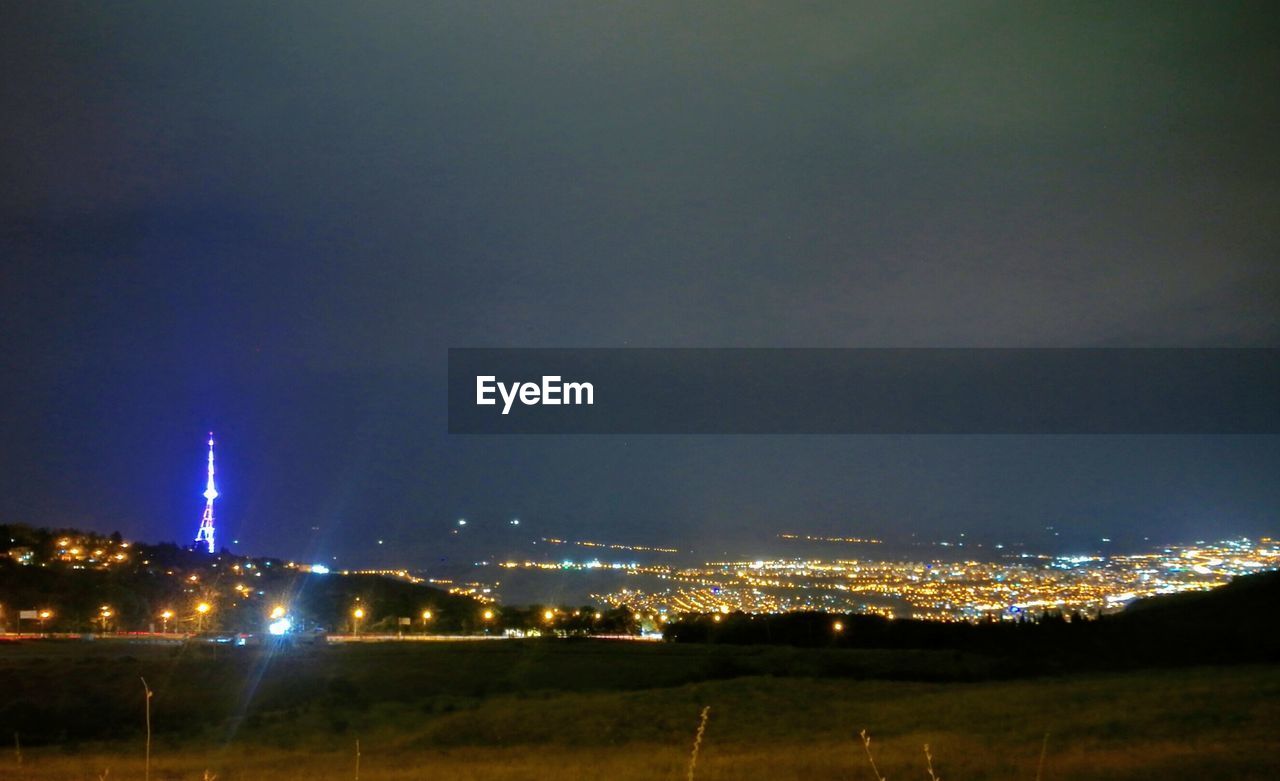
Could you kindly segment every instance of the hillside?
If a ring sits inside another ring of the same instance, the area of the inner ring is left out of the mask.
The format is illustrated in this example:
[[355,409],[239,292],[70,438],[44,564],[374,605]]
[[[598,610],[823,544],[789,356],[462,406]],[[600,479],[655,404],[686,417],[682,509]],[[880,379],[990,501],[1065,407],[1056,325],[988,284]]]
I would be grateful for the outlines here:
[[666,637],[677,642],[724,644],[773,644],[838,648],[954,650],[1007,659],[1004,671],[1009,675],[1068,669],[1199,663],[1262,662],[1280,660],[1280,629],[1272,617],[1273,607],[1280,598],[1280,572],[1241,576],[1227,586],[1215,590],[1142,601],[1124,612],[1092,620],[1049,614],[1036,620],[990,622],[975,624],[886,618],[872,615],[833,615],[815,612],[760,616],[741,615],[685,617],[666,626]]
[[474,599],[401,578],[372,574],[318,574],[303,566],[273,558],[239,556],[226,551],[211,555],[191,552],[171,543],[149,545],[72,529],[47,530],[21,526],[0,526],[0,540],[8,540],[8,555],[0,559],[0,592],[3,596],[0,628],[17,631],[20,611],[35,611],[45,617],[23,621],[22,631],[73,632],[199,631],[262,632],[273,610],[283,608],[299,629],[351,630],[355,607],[363,608],[362,631],[396,630],[399,617],[418,618],[429,609],[434,631],[465,631],[480,626],[482,606]]

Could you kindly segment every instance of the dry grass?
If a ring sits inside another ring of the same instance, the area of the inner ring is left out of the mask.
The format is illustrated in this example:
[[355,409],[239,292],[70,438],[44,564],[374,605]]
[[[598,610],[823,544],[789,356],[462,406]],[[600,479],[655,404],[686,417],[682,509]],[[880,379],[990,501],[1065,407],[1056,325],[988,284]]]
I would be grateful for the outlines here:
[[[361,781],[414,781],[431,778],[496,781],[576,778],[615,781],[689,778],[696,769],[697,781],[910,778],[1145,781],[1274,779],[1280,771],[1274,724],[1280,722],[1280,669],[1271,667],[1167,671],[974,684],[931,684],[872,681],[745,678],[631,692],[559,692],[537,697],[496,695],[448,715],[413,710],[372,707],[359,722]],[[157,740],[149,761],[153,781],[352,781],[354,737],[329,735],[321,728],[288,723],[286,731],[269,725],[225,743],[207,738],[176,743],[171,737]],[[140,740],[120,744],[26,749],[20,768],[14,758],[0,765],[0,777],[38,781],[89,781],[109,775],[110,781],[145,781],[146,761]],[[851,745],[850,728],[865,724],[875,728],[874,745],[868,732]],[[690,713],[701,712],[690,753]],[[707,730],[710,710],[716,713],[714,729]]]
[[697,762],[699,752],[704,736],[710,711],[710,706],[705,706],[701,709],[699,724],[695,734],[693,745],[691,752],[687,776],[687,781],[694,781]]
[[871,748],[872,740],[867,731],[864,729],[858,734],[867,758],[867,761],[876,780],[877,781],[885,781],[876,764],[873,753]]
[[[625,781],[684,778],[687,767],[687,748],[648,744],[635,744],[619,747],[582,747],[569,750],[525,747],[382,753],[369,746],[361,772],[361,781],[415,781],[434,777],[462,781],[506,781],[574,778]],[[1051,755],[1045,778],[1064,781],[1071,779],[1275,779],[1276,761],[1258,765],[1256,758],[1275,753],[1274,741],[1218,749],[1143,742],[1128,749],[1094,749]],[[788,781],[874,778],[865,762],[853,762],[847,739],[839,742],[801,743],[760,747],[736,746],[719,748],[709,739],[696,766],[698,781],[728,781],[732,779],[774,779]],[[157,758],[151,776],[158,781],[197,781],[215,775],[221,781],[351,781],[351,752],[321,753],[258,749],[251,753],[221,752],[206,755]],[[1018,754],[963,739],[949,739],[947,754],[937,753],[950,779],[1033,779],[1039,747]],[[110,767],[110,781],[142,779],[142,759],[92,753],[73,757],[41,756],[28,763],[21,774],[0,773],[0,777],[38,781],[89,781],[100,776],[102,767]],[[910,779],[924,776],[918,742],[879,746],[880,769],[887,778]]]

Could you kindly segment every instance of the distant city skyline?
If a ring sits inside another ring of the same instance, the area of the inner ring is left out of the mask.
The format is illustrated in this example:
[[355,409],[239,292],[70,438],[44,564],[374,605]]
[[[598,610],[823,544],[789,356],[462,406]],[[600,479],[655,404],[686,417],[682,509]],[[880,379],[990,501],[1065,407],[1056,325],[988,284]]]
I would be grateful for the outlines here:
[[[1133,602],[1155,596],[1214,589],[1240,576],[1258,575],[1280,569],[1280,541],[1274,538],[1206,540],[1170,545],[1149,543],[1127,551],[1104,545],[1097,554],[1049,555],[1030,546],[937,541],[900,547],[877,541],[778,534],[803,546],[777,556],[732,560],[699,560],[691,551],[555,538],[532,541],[524,552],[475,560],[444,559],[428,567],[367,567],[265,557],[256,559],[222,551],[212,554],[75,530],[53,530],[6,526],[8,546],[0,549],[9,566],[89,577],[88,572],[113,572],[124,578],[143,573],[181,587],[209,606],[217,588],[230,589],[232,607],[255,595],[271,605],[273,621],[288,616],[284,595],[222,581],[219,571],[245,578],[316,576],[347,582],[373,577],[427,586],[486,605],[532,607],[553,605],[633,612],[652,631],[661,631],[661,624],[685,614],[780,614],[806,610],[940,621],[1014,620],[1047,612],[1095,617],[1120,611]],[[843,546],[839,549],[803,547],[814,542]],[[208,592],[195,585],[207,576],[212,581]]]

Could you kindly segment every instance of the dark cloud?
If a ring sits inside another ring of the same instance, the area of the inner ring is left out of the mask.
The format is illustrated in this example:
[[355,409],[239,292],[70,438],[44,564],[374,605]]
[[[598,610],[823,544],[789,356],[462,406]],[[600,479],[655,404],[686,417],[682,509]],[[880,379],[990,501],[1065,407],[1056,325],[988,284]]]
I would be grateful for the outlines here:
[[[911,516],[909,496],[938,510],[918,522],[1064,511],[1076,492],[1005,486],[998,440],[923,446],[920,469],[891,468],[855,499],[839,486],[898,443],[778,441],[470,442],[441,434],[444,348],[487,345],[833,346],[868,345],[1275,345],[1280,334],[1278,245],[1277,22],[1268,4],[722,4],[323,3],[110,5],[9,3],[0,26],[0,147],[5,173],[0,190],[0,337],[6,441],[0,513],[48,523],[57,515],[159,535],[185,533],[190,493],[178,463],[213,425],[254,469],[226,504],[278,548],[316,516],[404,531],[502,495],[505,504],[625,526],[718,529],[740,522],[765,527],[764,513],[727,512],[740,496],[776,510],[810,508],[817,524],[856,514]],[[1093,442],[1089,458],[1116,470],[1115,484],[1153,487],[1096,516],[1120,524],[1168,483],[1126,469],[1132,450]],[[1237,479],[1196,445],[1171,443],[1172,458],[1226,497]],[[1255,493],[1251,511],[1212,522],[1247,530],[1276,497]],[[990,452],[991,468],[944,479],[955,460],[969,463]],[[1049,470],[1056,451],[1047,443],[1030,463]]]

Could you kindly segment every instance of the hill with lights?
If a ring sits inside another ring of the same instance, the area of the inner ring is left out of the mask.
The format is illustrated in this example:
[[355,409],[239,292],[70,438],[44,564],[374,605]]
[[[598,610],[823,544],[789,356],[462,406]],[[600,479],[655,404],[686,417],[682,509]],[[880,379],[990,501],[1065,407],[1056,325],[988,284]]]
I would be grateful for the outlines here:
[[66,633],[111,632],[227,632],[262,633],[271,621],[287,615],[296,631],[398,631],[407,617],[411,628],[423,629],[428,620],[432,631],[468,631],[483,622],[483,606],[477,600],[391,573],[333,573],[280,559],[194,552],[172,543],[148,544],[125,541],[118,533],[108,536],[72,529],[42,529],[21,525],[0,525],[0,540],[6,546],[0,560],[0,627],[7,631]]
[[1093,618],[1050,611],[1016,621],[945,622],[910,619],[889,619],[879,615],[826,613],[806,611],[754,616],[740,613],[685,616],[665,626],[665,637],[676,642],[727,644],[773,644],[856,649],[947,650],[1008,659],[1005,674],[1096,668],[1120,668],[1168,664],[1251,663],[1280,661],[1280,627],[1273,619],[1274,606],[1280,599],[1280,571],[1239,576],[1226,585],[1211,590],[1139,600],[1120,613]]

